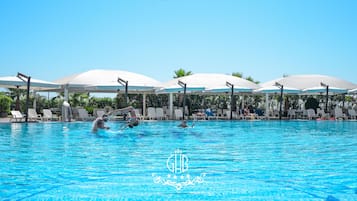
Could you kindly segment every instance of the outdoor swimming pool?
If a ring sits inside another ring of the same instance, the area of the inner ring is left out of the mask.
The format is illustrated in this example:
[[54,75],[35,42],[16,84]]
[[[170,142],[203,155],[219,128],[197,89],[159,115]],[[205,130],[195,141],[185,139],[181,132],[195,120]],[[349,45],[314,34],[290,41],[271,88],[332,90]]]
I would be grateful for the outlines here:
[[179,122],[168,121],[164,122],[143,122],[137,127],[119,132],[120,122],[107,122],[112,130],[91,134],[91,122],[59,123],[0,124],[0,197],[4,200],[43,200],[50,199],[73,200],[89,199],[130,200],[301,200],[357,200],[357,122],[340,121],[197,121],[193,128],[182,129],[177,127]]

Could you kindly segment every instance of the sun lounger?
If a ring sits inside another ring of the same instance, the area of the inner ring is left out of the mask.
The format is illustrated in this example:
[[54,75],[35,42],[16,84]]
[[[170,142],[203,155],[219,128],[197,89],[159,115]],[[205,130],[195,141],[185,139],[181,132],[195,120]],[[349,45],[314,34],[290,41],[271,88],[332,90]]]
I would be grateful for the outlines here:
[[354,109],[350,109],[348,110],[348,114],[350,118],[351,119],[356,119],[357,115],[355,110]]
[[95,113],[96,113],[96,117],[102,117],[105,113],[104,109],[102,110],[101,108],[100,110],[96,110]]
[[138,110],[140,109],[134,109],[135,115],[136,113],[136,118],[140,120],[143,120],[143,117],[140,111]]
[[164,114],[163,108],[155,108],[156,115],[156,119],[159,119],[157,120],[161,119],[160,120],[165,119],[166,119],[165,115]]
[[34,108],[29,108],[28,111],[28,121],[35,121],[42,120],[42,116],[38,114]]
[[11,112],[12,118],[11,116],[10,120],[12,123],[14,119],[15,121],[16,122],[21,122],[25,120],[25,118],[20,111],[14,110],[12,111]]
[[43,115],[42,119],[45,121],[59,120],[59,118],[56,114],[55,116],[50,109],[43,109]]
[[183,118],[183,113],[181,109],[175,109],[174,112],[174,116],[176,120],[179,120]]
[[87,111],[87,110],[83,108],[79,108],[77,109],[78,113],[78,119],[83,121],[87,121],[94,120],[94,117],[90,116]]
[[307,118],[310,120],[317,118],[317,116],[314,109],[307,109]]
[[343,113],[341,108],[337,107],[334,109],[335,119],[345,119],[346,117],[347,116]]
[[153,107],[148,107],[147,110],[147,116],[149,120],[157,119],[156,118],[156,109]]
[[[226,112],[226,117],[229,121],[231,118],[230,119],[231,116],[231,111],[229,110],[224,111]],[[232,111],[232,119],[237,119],[238,117],[236,112],[234,111]]]

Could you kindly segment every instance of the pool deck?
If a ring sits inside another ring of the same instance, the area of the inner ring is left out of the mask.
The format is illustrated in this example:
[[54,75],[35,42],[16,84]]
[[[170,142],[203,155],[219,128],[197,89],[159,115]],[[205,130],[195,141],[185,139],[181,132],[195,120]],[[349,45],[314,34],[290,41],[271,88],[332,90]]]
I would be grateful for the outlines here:
[[10,122],[10,118],[0,118],[0,123],[9,123]]

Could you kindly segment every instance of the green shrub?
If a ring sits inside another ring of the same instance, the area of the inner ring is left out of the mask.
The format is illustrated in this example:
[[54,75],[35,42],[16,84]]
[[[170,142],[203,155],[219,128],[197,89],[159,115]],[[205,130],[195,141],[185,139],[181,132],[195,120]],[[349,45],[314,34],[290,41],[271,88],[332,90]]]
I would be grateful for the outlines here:
[[318,106],[319,108],[319,104],[318,100],[312,97],[309,97],[306,102],[305,105],[305,109],[314,109],[316,113]]
[[10,111],[10,107],[12,103],[12,99],[9,97],[3,94],[0,94],[0,115],[3,116],[7,116],[7,115]]

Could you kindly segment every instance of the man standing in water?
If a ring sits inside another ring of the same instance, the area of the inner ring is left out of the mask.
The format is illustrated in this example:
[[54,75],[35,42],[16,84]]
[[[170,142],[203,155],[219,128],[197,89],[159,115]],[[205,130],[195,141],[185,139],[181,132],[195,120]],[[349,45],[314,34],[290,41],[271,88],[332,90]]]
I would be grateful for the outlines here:
[[92,132],[95,133],[99,130],[97,129],[109,129],[109,127],[105,126],[105,122],[107,122],[108,118],[109,117],[105,114],[101,117],[99,117],[95,120],[94,120],[92,128]]

